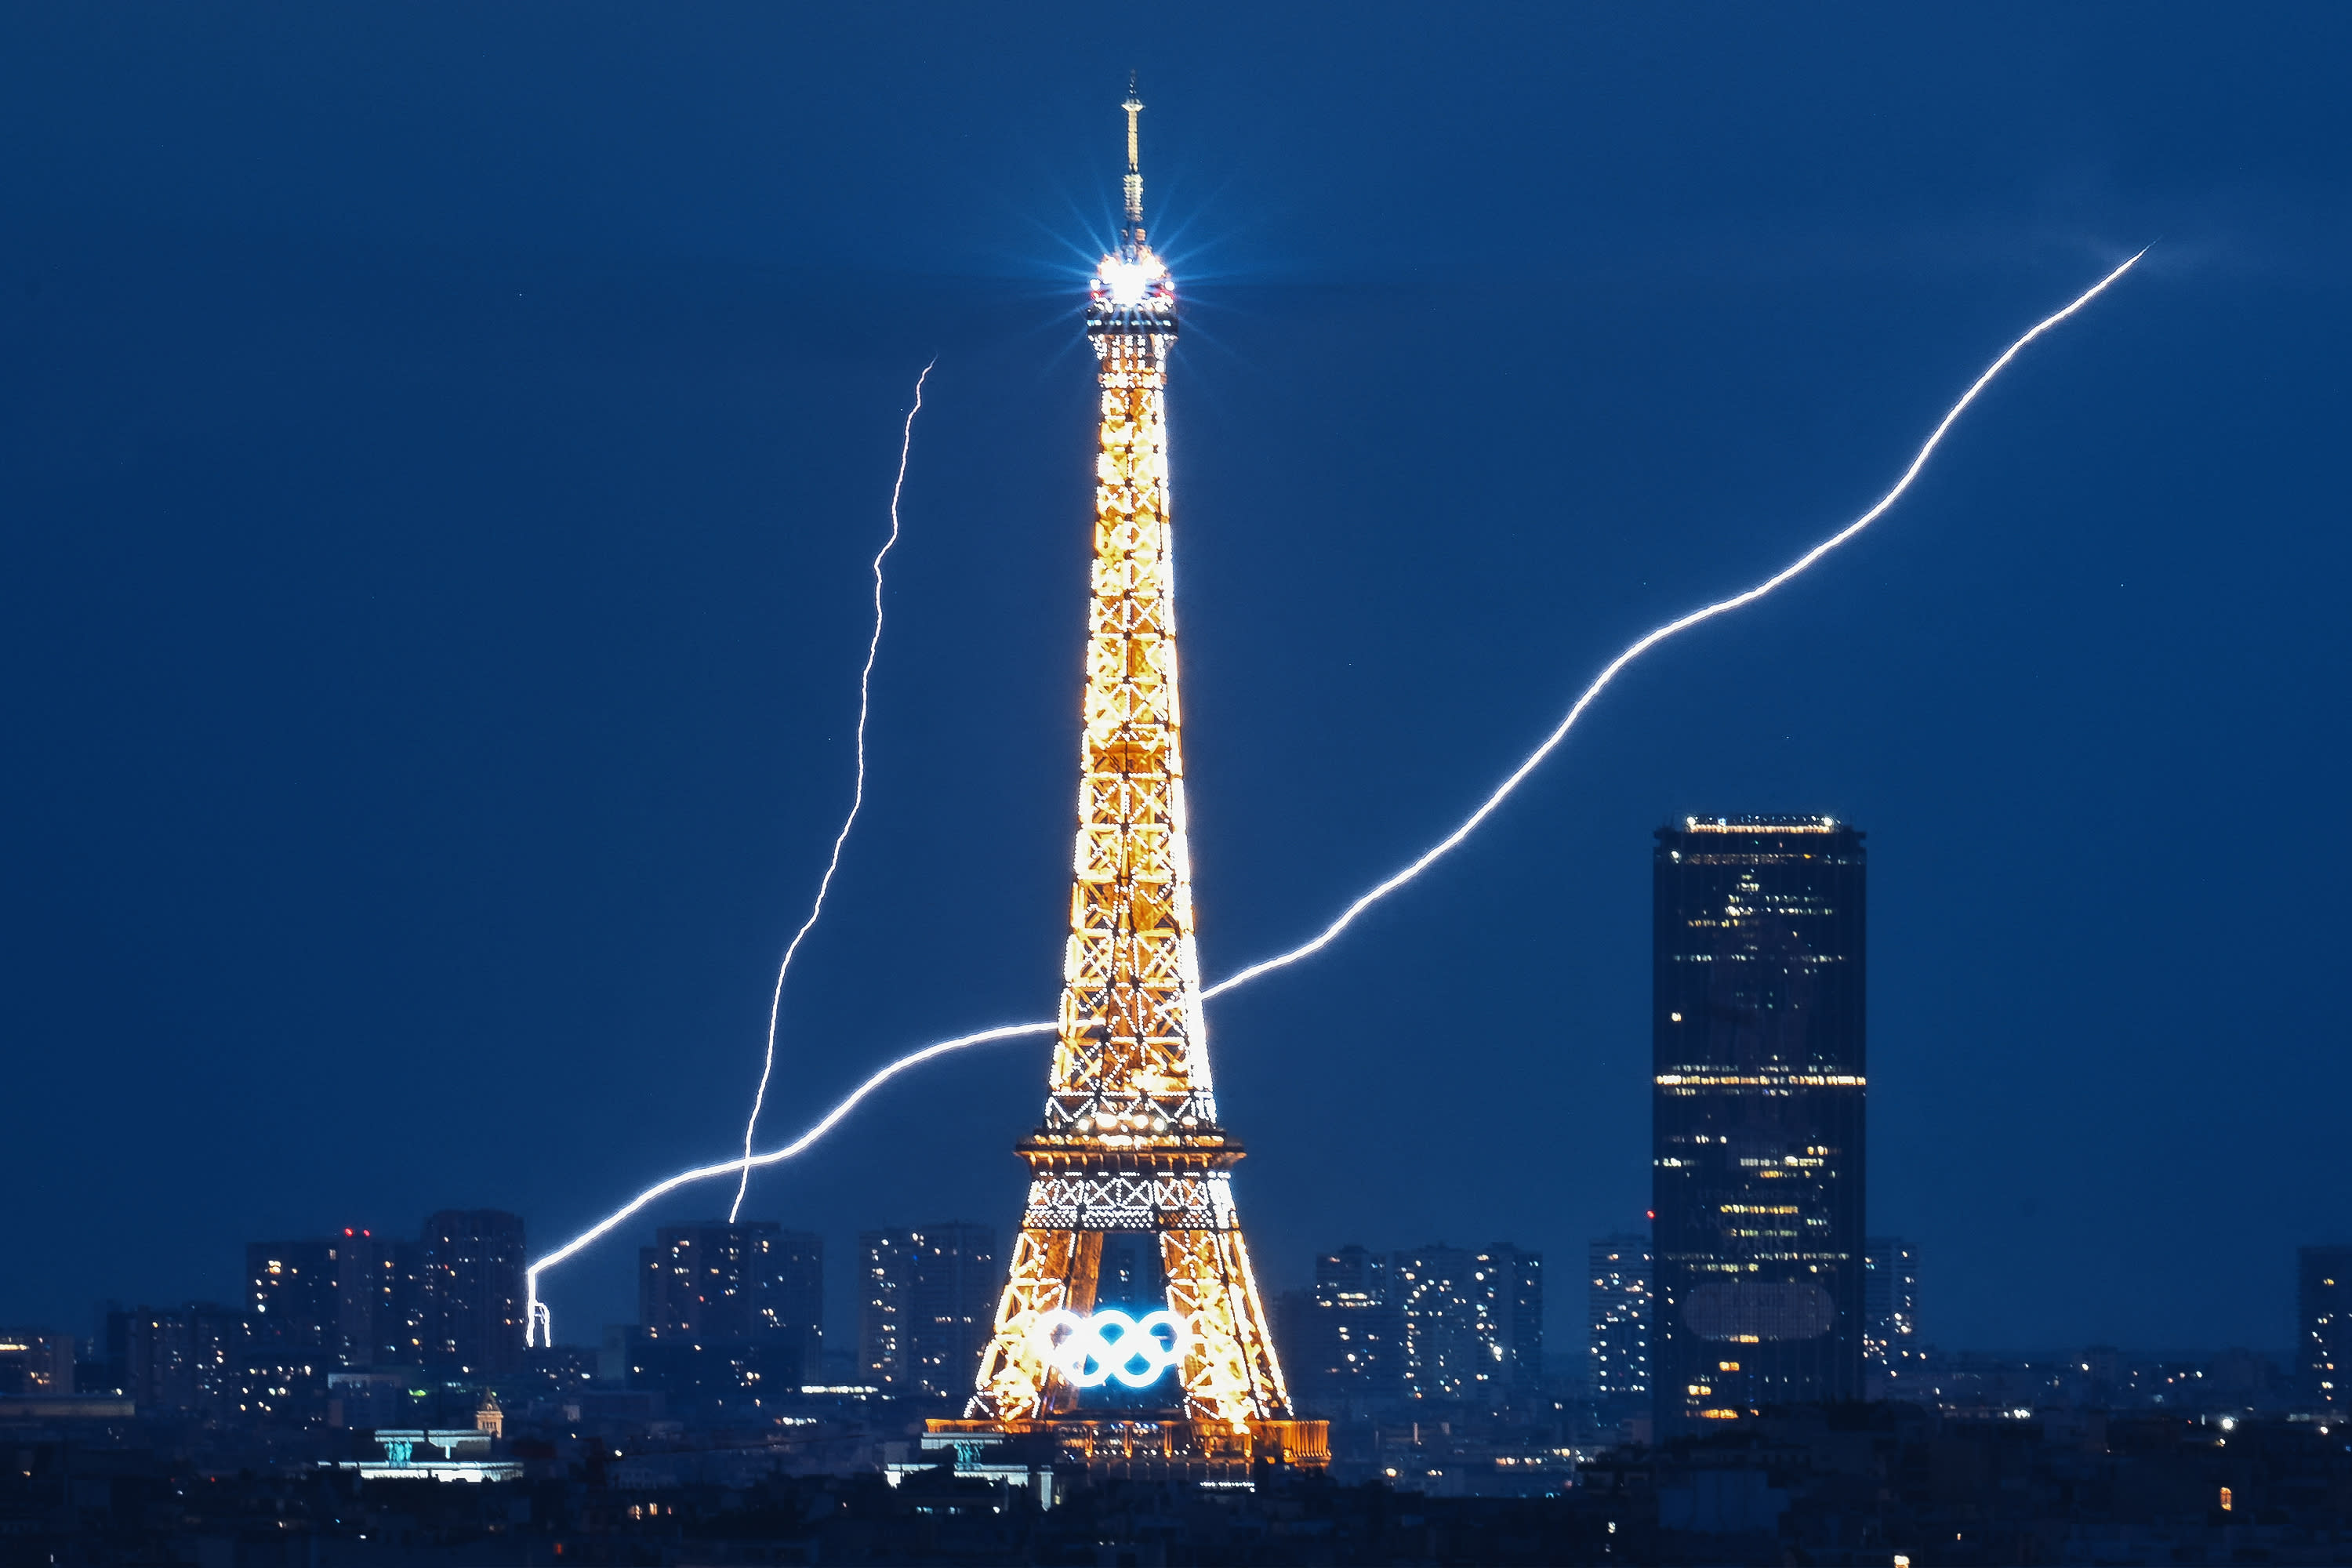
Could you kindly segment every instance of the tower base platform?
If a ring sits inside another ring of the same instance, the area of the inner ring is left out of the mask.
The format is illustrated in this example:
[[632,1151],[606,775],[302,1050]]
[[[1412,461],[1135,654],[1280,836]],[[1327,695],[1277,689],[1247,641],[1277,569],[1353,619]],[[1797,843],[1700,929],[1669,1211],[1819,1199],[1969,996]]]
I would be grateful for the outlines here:
[[1008,1421],[932,1418],[920,1443],[927,1453],[954,1449],[958,1471],[982,1468],[1000,1457],[1018,1453],[1104,1475],[1138,1479],[1247,1481],[1262,1463],[1298,1469],[1323,1469],[1329,1462],[1328,1422],[1318,1420],[1252,1420],[1240,1431],[1221,1423],[1138,1415],[1089,1415]]

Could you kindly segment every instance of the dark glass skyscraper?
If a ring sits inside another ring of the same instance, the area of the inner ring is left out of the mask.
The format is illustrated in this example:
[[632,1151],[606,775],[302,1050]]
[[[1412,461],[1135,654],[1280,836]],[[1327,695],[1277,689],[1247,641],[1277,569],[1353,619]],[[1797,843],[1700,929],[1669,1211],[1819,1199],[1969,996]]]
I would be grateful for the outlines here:
[[1863,1394],[1864,1189],[1864,858],[1861,833],[1824,816],[1689,818],[1658,831],[1654,860],[1654,1407],[1659,1436],[1745,1417],[1769,1403],[1858,1399]]

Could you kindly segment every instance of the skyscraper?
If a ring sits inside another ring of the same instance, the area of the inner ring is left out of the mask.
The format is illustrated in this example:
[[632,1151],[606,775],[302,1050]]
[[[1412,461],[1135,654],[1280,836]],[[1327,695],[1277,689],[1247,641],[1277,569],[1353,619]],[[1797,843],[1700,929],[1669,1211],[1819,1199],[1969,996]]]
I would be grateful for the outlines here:
[[785,1230],[775,1222],[715,1222],[659,1227],[655,1246],[640,1251],[640,1323],[647,1339],[723,1344],[755,1341],[791,1348],[798,1356],[801,1382],[817,1381],[822,1364],[823,1241],[817,1234]]
[[2315,1410],[2343,1411],[2352,1405],[2352,1246],[2315,1246],[2298,1248],[2298,1372],[2304,1397]]
[[934,1399],[962,1395],[970,1389],[992,1331],[993,1311],[1003,1279],[992,1227],[959,1221],[924,1226],[860,1233],[859,1361],[865,1375],[882,1386]]
[[438,1212],[427,1219],[423,1238],[425,1281],[424,1364],[475,1375],[497,1375],[515,1370],[523,1360],[526,1296],[524,1275],[527,1265],[523,1220],[518,1215],[495,1209]]
[[1652,1340],[1656,1428],[1661,1436],[1706,1422],[1739,1420],[1769,1403],[1856,1399],[1863,1394],[1864,1168],[1864,860],[1861,832],[1824,816],[1690,817],[1658,831],[1654,864],[1654,1190],[1656,1317]]
[[1595,1239],[1589,1244],[1589,1376],[1592,1399],[1604,1405],[1618,1405],[1651,1398],[1650,1339],[1654,1311],[1651,1237],[1639,1232],[1623,1232]]

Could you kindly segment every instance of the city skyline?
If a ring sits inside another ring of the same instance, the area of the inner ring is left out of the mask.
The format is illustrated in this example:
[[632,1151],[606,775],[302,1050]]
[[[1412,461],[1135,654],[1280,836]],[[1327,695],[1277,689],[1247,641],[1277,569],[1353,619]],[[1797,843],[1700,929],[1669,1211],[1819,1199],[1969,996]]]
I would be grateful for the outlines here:
[[[344,1220],[384,1234],[442,1204],[501,1209],[551,1237],[596,1212],[607,1191],[723,1146],[758,984],[846,782],[845,711],[904,382],[945,348],[909,472],[906,572],[878,669],[874,814],[784,1036],[776,1116],[827,1103],[843,1079],[967,1014],[1031,1017],[1056,913],[1079,454],[1036,434],[1071,425],[1074,367],[1039,343],[1069,281],[999,223],[961,208],[943,255],[958,305],[914,326],[895,277],[764,282],[713,248],[656,249],[634,281],[559,195],[535,208],[572,259],[499,249],[497,221],[411,207],[414,229],[187,226],[168,195],[142,208],[142,153],[95,134],[62,153],[97,209],[58,203],[54,167],[16,171],[17,210],[41,215],[7,318],[25,343],[17,432],[121,432],[44,442],[20,433],[17,514],[46,542],[28,562],[22,637],[26,771],[15,784],[19,1093],[51,1110],[18,1143],[11,1321],[79,1323],[93,1293],[128,1301],[239,1299],[238,1248]],[[2139,520],[2209,468],[2284,484],[2277,469],[2202,455],[2180,470],[2150,429],[2179,432],[2196,404],[2154,344],[2244,371],[2198,322],[2233,284],[2185,264],[2137,273],[2129,321],[2089,321],[1971,416],[1954,448],[1863,553],[1741,628],[1710,633],[1612,697],[1490,838],[1294,975],[1216,1006],[1229,1093],[1252,1105],[1253,1230],[1296,1289],[1315,1248],[1353,1236],[1505,1236],[1572,1259],[1642,1199],[1640,865],[1628,847],[1662,813],[1816,809],[1873,825],[1888,941],[1874,991],[1875,1117],[1894,1117],[1872,1223],[1917,1239],[1951,1280],[1944,1342],[2160,1340],[2286,1346],[2292,1247],[2344,1239],[2324,1209],[2300,1209],[2316,1142],[2195,1076],[2202,1041],[2244,1041],[2273,1076],[2305,1069],[2235,977],[2294,956],[2325,922],[2266,865],[2158,867],[2131,849],[2182,815],[2249,821],[2282,784],[2322,777],[2275,724],[2263,659],[2325,669],[2328,634],[2242,605],[2326,578],[2271,540],[2259,580]],[[1304,187],[1202,107],[1258,79],[1196,52],[1166,64],[1171,243],[1205,258],[1174,416],[1189,519],[1202,939],[1213,973],[1309,932],[1364,883],[1457,816],[1626,632],[1752,577],[1877,492],[1957,379],[2077,284],[2084,261],[2129,254],[2154,227],[2149,190],[2094,201],[2096,234],[2048,252],[1935,264],[1840,249],[1873,280],[1859,301],[1843,275],[1726,265],[1696,282],[1570,290],[1585,314],[1565,378],[1477,328],[1494,284],[1452,279],[1475,247],[1417,260],[1344,202],[1311,240],[1249,230],[1234,217]],[[992,1209],[923,1194],[994,1189],[1013,1169],[983,1131],[1016,1123],[1038,1058],[994,1047],[878,1102],[820,1163],[757,1179],[749,1212],[823,1235],[954,1209],[1011,1235],[1012,1199]],[[2170,1225],[2221,1237],[2238,1274],[2273,1269],[2282,1291],[2104,1289],[2118,1268],[2160,1281]],[[2210,1165],[2170,1202],[2114,1203],[2117,1184],[2187,1178],[2124,1155],[2195,1081],[2200,1123],[2177,1140]],[[560,1338],[585,1343],[634,1299],[633,1239],[564,1287]],[[1513,388],[1500,417],[1571,477],[1531,484],[1433,389]],[[616,445],[583,390],[698,382]],[[751,248],[812,266],[879,210],[839,195],[795,250],[771,229]],[[1333,1192],[1318,1174],[1409,1114],[1427,1146]],[[1930,1152],[1962,1143],[2020,1150],[1984,1193],[1950,1193]],[[2218,904],[2256,912],[2217,934],[2165,911],[2175,875],[2221,879]],[[1067,157],[1022,190],[1104,196],[1071,91]],[[2189,727],[2265,764],[2161,766],[2185,691]],[[919,985],[886,957],[913,927],[961,931]],[[1060,146],[1063,111],[983,119],[980,141]],[[371,387],[481,384],[448,419]],[[952,805],[985,830],[947,843],[929,769],[956,756]],[[2284,1163],[2283,1210],[2254,1212],[2247,1152]],[[1518,1103],[1566,1107],[1539,1141],[1490,1135]],[[1304,403],[1304,365],[1379,391]],[[1979,1282],[2018,1268],[2061,1282],[2032,1301]],[[674,321],[664,300],[708,298],[725,326]],[[2274,1119],[2329,1100],[2332,1058]],[[204,146],[229,151],[247,132],[185,116]],[[300,187],[300,165],[265,158],[255,177]]]

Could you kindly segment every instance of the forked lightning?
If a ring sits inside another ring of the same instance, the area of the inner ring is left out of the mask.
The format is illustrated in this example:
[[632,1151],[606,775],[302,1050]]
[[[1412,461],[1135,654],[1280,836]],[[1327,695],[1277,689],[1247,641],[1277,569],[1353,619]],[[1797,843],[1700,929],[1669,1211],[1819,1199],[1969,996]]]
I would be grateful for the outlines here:
[[[2032,326],[1990,364],[1940,419],[1893,487],[1870,509],[1781,570],[1748,589],[1691,612],[1644,635],[1614,657],[1583,691],[1559,723],[1460,825],[1419,857],[1357,899],[1314,937],[1287,952],[1249,966],[1202,991],[1204,998],[1222,994],[1323,951],[1374,904],[1402,889],[1475,832],[1565,740],[1597,698],[1630,663],[1691,627],[1759,601],[1803,574],[1877,521],[1910,489],[1957,420],[2028,345],[2076,314],[2116,282],[2146,254],[2144,250],[2126,260],[2072,301]],[[588,1230],[530,1266],[527,1273],[532,1336],[549,1333],[548,1317],[539,1300],[539,1281],[543,1271],[567,1259],[655,1200],[691,1184],[792,1159],[815,1143],[877,1088],[915,1066],[968,1047],[1057,1032],[1056,1019],[996,1027],[928,1046],[883,1067],[799,1138],[780,1150],[744,1157],[678,1173],[647,1190]]]

